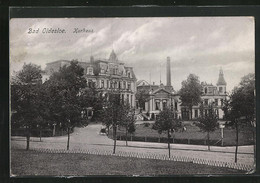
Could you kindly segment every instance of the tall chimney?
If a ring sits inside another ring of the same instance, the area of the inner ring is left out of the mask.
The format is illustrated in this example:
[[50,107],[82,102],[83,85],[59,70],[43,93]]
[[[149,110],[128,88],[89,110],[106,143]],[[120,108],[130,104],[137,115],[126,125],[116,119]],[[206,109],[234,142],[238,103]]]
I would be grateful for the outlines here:
[[171,86],[171,70],[170,61],[170,57],[167,57],[166,72],[166,84],[167,82],[166,86]]

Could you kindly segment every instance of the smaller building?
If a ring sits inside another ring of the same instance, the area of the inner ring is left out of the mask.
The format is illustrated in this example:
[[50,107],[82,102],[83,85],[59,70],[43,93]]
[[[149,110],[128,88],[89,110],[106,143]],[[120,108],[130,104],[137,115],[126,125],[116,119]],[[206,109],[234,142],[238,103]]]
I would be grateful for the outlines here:
[[[217,81],[216,85],[205,83],[207,82],[201,82],[202,90],[202,94],[201,98],[204,105],[205,109],[204,113],[207,114],[209,105],[213,105],[215,112],[217,115],[219,119],[223,119],[224,115],[224,113],[222,109],[224,100],[226,99],[227,95],[226,90],[226,86],[227,84],[224,78],[224,74],[222,69],[220,69],[218,81]],[[189,107],[181,106],[181,118],[185,120],[189,120],[190,118],[190,109],[187,108]],[[199,105],[197,106],[193,106],[192,111],[192,119],[196,119],[199,117],[200,113],[199,109]]]

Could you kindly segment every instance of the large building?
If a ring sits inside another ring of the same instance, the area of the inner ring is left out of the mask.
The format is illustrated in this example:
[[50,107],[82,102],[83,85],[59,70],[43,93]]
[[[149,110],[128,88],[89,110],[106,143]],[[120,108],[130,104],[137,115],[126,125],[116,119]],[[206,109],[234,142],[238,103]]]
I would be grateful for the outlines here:
[[[125,101],[128,101],[131,106],[135,107],[136,82],[137,80],[132,67],[127,67],[123,62],[118,60],[117,56],[113,49],[108,59],[95,59],[91,56],[90,60],[87,62],[79,62],[79,65],[84,69],[85,77],[87,81],[89,87],[95,86],[98,90],[105,94],[109,91],[120,91],[121,99]],[[59,69],[65,65],[69,65],[71,61],[67,60],[59,60],[53,62],[47,63],[46,69],[43,75],[43,80],[46,80],[53,72],[57,72]]]
[[[137,91],[146,93],[147,99],[143,108],[143,113],[146,113],[150,115],[155,114],[155,116],[162,110],[166,107],[171,108],[176,113],[178,118],[185,120],[190,120],[190,109],[187,107],[182,105],[178,92],[175,92],[171,84],[171,78],[170,59],[171,58],[167,57],[166,72],[166,87],[161,83],[158,85],[151,84],[146,81],[142,80],[137,82]],[[201,98],[205,108],[204,114],[208,112],[208,108],[210,104],[213,104],[215,112],[219,118],[219,119],[223,119],[224,113],[222,109],[223,105],[223,102],[227,95],[226,92],[226,86],[227,84],[224,78],[224,74],[222,69],[220,69],[219,76],[216,86],[212,84],[208,84],[205,82],[201,82],[202,89],[202,93]],[[192,111],[192,119],[196,119],[199,117],[200,113],[199,109],[199,105],[193,106]],[[139,107],[141,106],[136,106]]]
[[175,92],[171,84],[171,76],[170,61],[170,57],[167,57],[166,70],[166,86],[162,83],[158,84],[160,85],[151,84],[146,81],[142,80],[137,82],[137,91],[146,93],[147,99],[145,103],[143,111],[144,113],[148,113],[150,118],[154,115],[158,115],[160,111],[167,107],[172,109],[173,110],[178,110],[176,97]]

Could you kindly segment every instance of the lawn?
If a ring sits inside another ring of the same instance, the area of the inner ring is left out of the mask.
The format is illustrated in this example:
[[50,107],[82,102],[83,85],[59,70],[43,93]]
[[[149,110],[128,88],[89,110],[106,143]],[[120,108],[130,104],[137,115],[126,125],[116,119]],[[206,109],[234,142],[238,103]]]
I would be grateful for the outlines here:
[[71,176],[96,175],[149,175],[153,176],[158,175],[199,174],[240,174],[245,173],[244,171],[227,168],[181,162],[166,161],[160,160],[130,158],[126,157],[106,156],[97,155],[77,154],[61,154],[42,153],[40,152],[12,149],[11,154],[11,169],[12,175],[20,176],[33,175],[41,175],[56,176],[67,175]]
[[[185,126],[188,129],[184,132],[181,132],[181,130],[174,133],[174,135],[175,143],[192,144],[199,144],[204,145],[206,142],[206,137],[207,133],[202,131],[196,126],[191,123],[186,123]],[[166,133],[159,135],[157,131],[152,129],[152,125],[151,123],[148,127],[144,124],[139,124],[141,125],[136,125],[136,130],[133,136],[136,137],[131,139],[137,139],[137,141],[145,141],[146,138],[148,142],[149,140],[149,136],[152,141],[156,141],[159,142],[159,136],[161,138],[160,142],[165,142],[167,136]],[[224,128],[224,138],[223,140],[224,146],[231,146],[236,144],[236,130],[229,127],[225,127],[227,128]],[[252,135],[252,134],[248,129],[244,129],[239,131],[239,145],[249,145],[253,144]],[[221,141],[219,141],[221,138],[221,133],[220,129],[216,129],[214,132],[210,133],[211,145],[216,145],[215,143],[218,141],[217,145],[221,145]],[[121,128],[118,129],[119,140],[120,136],[124,137],[125,133],[125,129],[121,127]],[[112,138],[112,133],[108,136]],[[162,141],[163,139],[164,137],[164,141]]]

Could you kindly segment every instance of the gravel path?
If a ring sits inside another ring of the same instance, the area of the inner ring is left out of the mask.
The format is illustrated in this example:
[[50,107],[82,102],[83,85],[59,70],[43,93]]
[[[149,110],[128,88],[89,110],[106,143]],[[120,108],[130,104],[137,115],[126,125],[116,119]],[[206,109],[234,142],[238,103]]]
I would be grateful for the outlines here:
[[[70,143],[70,149],[74,149],[77,150],[81,149],[100,150],[113,151],[113,140],[108,138],[106,135],[100,135],[99,132],[101,128],[101,124],[90,124],[89,126],[82,128],[75,128],[74,133],[71,134]],[[207,146],[197,145],[171,144],[171,154],[177,156],[189,157],[210,160],[229,162],[234,162],[234,157],[235,147],[211,147],[211,151],[207,151]],[[128,142],[128,146],[125,145],[125,141],[117,141],[116,151],[128,152],[132,152],[148,154],[168,154],[167,144],[161,143],[137,142]],[[33,148],[63,149],[66,149],[67,145],[67,136],[60,137],[48,137],[42,138],[42,142],[39,142],[39,138],[31,137],[30,147]],[[239,149],[238,159],[238,163],[250,165],[254,164],[253,163],[253,146],[240,146]],[[24,137],[11,137],[11,148],[26,148],[26,142]]]

